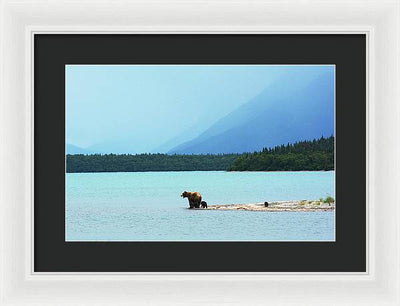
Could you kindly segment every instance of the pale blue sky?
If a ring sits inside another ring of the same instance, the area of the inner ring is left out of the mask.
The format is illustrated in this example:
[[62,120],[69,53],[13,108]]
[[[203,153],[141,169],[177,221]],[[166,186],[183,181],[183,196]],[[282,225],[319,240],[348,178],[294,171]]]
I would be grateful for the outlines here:
[[117,153],[134,153],[149,152],[170,139],[185,133],[196,135],[205,130],[216,121],[255,96],[276,79],[287,73],[302,73],[306,78],[325,69],[332,69],[332,66],[304,66],[248,65],[133,65],[66,65],[66,79],[67,143],[86,148],[94,145],[111,148]]

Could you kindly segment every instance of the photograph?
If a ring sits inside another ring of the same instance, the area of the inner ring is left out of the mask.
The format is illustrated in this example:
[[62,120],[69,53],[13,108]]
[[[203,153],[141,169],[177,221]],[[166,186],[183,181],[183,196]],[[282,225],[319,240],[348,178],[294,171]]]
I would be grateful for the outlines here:
[[68,64],[65,69],[65,240],[69,242],[284,242],[336,242],[335,143],[335,64],[268,65],[264,64],[228,65],[206,64],[142,64],[100,65]]

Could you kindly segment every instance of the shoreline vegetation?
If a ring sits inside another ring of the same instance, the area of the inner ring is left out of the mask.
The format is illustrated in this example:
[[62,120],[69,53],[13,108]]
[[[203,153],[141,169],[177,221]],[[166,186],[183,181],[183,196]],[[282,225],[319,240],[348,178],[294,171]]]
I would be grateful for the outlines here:
[[334,136],[330,137],[298,142],[291,144],[283,145],[272,148],[265,148],[259,152],[236,154],[202,154],[198,155],[180,154],[130,154],[67,154],[66,159],[66,167],[67,173],[104,172],[139,172],[162,171],[325,171],[334,170]]
[[320,200],[310,201],[306,200],[298,201],[282,201],[270,202],[266,208],[264,203],[244,204],[236,204],[214,205],[208,205],[208,208],[199,208],[194,210],[214,210],[237,211],[255,211],[278,212],[283,212],[281,211],[290,212],[312,212],[331,211],[335,210],[335,202],[327,202],[321,198]]

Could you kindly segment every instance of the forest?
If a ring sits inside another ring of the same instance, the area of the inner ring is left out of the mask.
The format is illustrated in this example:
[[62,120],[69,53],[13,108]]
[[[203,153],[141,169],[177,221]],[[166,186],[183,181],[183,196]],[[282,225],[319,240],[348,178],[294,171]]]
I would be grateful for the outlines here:
[[231,171],[297,171],[304,170],[302,171],[333,170],[334,168],[334,137],[332,136],[328,138],[322,137],[318,140],[295,142],[297,143],[278,146],[273,148],[264,148],[261,152],[245,153],[239,156],[228,170]]
[[200,155],[136,154],[97,154],[85,155],[81,154],[71,155],[67,155],[67,173],[92,172],[136,172],[159,171],[209,171],[213,170],[232,171],[295,171],[308,170],[312,171],[321,170],[334,170],[334,136],[327,138],[322,137],[317,140],[303,141],[292,144],[283,145],[272,148],[265,148],[258,152],[238,154],[204,154]]
[[200,171],[223,170],[227,170],[239,156],[239,154],[202,155],[179,155],[157,154],[138,154],[134,155],[130,154],[98,154],[86,155],[81,154],[77,155],[67,155],[67,173],[88,172],[137,172],[160,171]]

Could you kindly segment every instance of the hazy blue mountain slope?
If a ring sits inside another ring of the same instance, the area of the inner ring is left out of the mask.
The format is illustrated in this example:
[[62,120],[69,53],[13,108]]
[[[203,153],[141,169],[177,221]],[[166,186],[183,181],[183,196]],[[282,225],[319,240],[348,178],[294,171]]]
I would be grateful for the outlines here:
[[165,153],[172,149],[178,145],[185,142],[190,140],[198,136],[204,131],[204,127],[202,126],[195,126],[193,127],[185,130],[176,136],[167,140],[167,141],[158,146],[150,151],[152,153]]
[[93,153],[89,150],[71,144],[67,144],[67,149],[66,147],[67,153],[68,154],[89,154]]
[[269,86],[257,96],[218,121],[198,137],[175,147],[168,153],[187,154],[216,153],[239,153],[259,150],[264,147],[269,147],[295,141],[318,138],[322,135],[329,136],[334,133],[334,74],[326,73],[310,78],[303,78],[299,75],[291,75],[283,77]]

